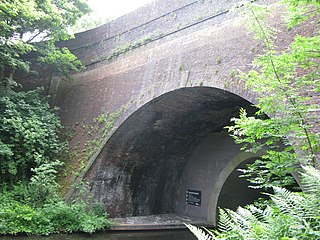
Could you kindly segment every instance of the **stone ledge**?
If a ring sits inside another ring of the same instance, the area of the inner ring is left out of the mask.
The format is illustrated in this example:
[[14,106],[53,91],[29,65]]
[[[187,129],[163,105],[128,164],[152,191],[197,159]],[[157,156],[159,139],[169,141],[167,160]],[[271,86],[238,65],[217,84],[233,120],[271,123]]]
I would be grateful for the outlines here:
[[178,229],[186,229],[184,223],[189,223],[198,226],[213,227],[213,225],[204,221],[204,220],[182,216],[174,214],[158,214],[160,215],[138,216],[134,217],[114,218],[110,219],[114,224],[110,228],[110,230],[115,231],[136,231],[155,230]]

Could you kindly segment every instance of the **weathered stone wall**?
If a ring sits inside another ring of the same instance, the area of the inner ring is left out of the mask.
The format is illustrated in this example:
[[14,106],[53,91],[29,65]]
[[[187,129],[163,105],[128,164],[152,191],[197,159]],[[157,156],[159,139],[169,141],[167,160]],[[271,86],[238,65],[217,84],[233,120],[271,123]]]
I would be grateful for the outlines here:
[[[73,75],[74,81],[62,81],[59,76],[47,77],[44,84],[52,96],[53,104],[59,105],[62,122],[72,132],[71,147],[82,151],[69,163],[80,168],[84,163],[87,167],[81,176],[90,182],[95,197],[105,204],[112,216],[150,214],[160,210],[171,211],[164,206],[177,200],[165,195],[164,205],[158,204],[156,200],[158,192],[166,189],[170,192],[176,190],[191,150],[196,148],[206,134],[219,132],[240,107],[255,103],[257,96],[236,77],[238,69],[248,71],[252,59],[261,52],[261,44],[253,40],[252,34],[245,29],[245,20],[228,11],[237,0],[222,1],[159,0],[101,27],[77,35],[75,39],[61,44],[70,48],[87,66],[86,70]],[[277,43],[281,49],[288,45],[296,34],[311,35],[315,32],[315,25],[311,22],[298,29],[287,30],[281,21],[281,7],[274,7],[274,18],[270,20],[272,25],[282,30],[278,36]],[[112,114],[111,120],[105,121],[102,114]],[[103,123],[108,123],[107,129],[96,129]],[[41,85],[35,77],[32,86]],[[98,139],[95,144],[89,145],[88,140]],[[211,196],[213,204],[217,203],[217,196]],[[144,114],[143,109],[149,109],[153,114]],[[224,181],[233,169],[224,174]],[[227,108],[212,111],[218,106]],[[161,128],[163,121],[167,124],[165,128]],[[89,149],[91,154],[87,155],[84,150]],[[91,155],[89,163],[84,159]],[[215,204],[208,207],[215,210]],[[156,165],[157,161],[165,166]],[[220,187],[224,183],[219,179]],[[178,212],[185,213],[182,208]],[[89,126],[94,127],[88,132]],[[146,195],[149,190],[153,193]]]
[[[148,131],[137,136],[131,141],[129,128],[127,132],[104,145],[115,130],[140,108],[154,101],[165,94],[178,89],[200,87],[213,87],[233,93],[254,104],[256,97],[250,90],[245,88],[243,82],[236,78],[237,69],[244,70],[249,69],[252,58],[260,53],[260,43],[255,42],[244,26],[244,20],[226,11],[231,5],[222,5],[223,9],[214,8],[216,1],[193,2],[185,1],[176,1],[166,15],[164,9],[151,6],[152,11],[141,19],[148,24],[134,28],[132,14],[100,28],[82,34],[74,41],[67,43],[78,48],[71,48],[88,66],[87,70],[76,74],[72,82],[60,82],[58,77],[51,82],[51,92],[56,94],[56,104],[61,107],[61,117],[64,125],[71,127],[76,134],[70,142],[74,145],[86,143],[87,134],[83,134],[83,125],[91,123],[93,119],[103,112],[120,112],[112,128],[100,144],[102,151],[96,150],[96,155],[92,156],[85,178],[92,183],[93,193],[107,208],[112,216],[148,214],[153,213],[157,187],[161,180],[161,172],[154,162],[162,162],[170,169],[183,168],[186,161],[181,165],[168,165],[168,159],[185,159],[182,153],[186,150],[170,150],[170,145],[164,145],[164,153],[153,150],[157,147],[152,145],[153,140],[143,141]],[[280,22],[281,8],[275,8],[274,19],[271,19],[272,24],[283,29],[277,38],[280,48],[288,45],[296,33],[311,34],[314,30],[312,24],[288,32]],[[129,43],[140,40],[160,29],[163,34],[147,41],[141,46]],[[120,29],[117,21],[124,21],[128,17],[129,23]],[[168,178],[175,182],[179,179],[181,175],[169,174]],[[140,170],[134,164],[140,160],[147,161]],[[86,47],[86,37],[98,43]],[[174,30],[178,23],[189,27]],[[103,33],[112,37],[103,42]],[[139,189],[139,183],[148,187],[144,190]],[[129,52],[120,47],[129,44]],[[198,140],[190,137],[195,147]],[[107,58],[119,48],[119,53]],[[157,123],[156,119],[150,123],[150,127]],[[151,21],[153,16],[163,16]],[[145,151],[139,150],[142,146],[147,147]],[[141,123],[149,122],[141,117]],[[204,19],[196,18],[203,13]],[[215,17],[210,17],[219,12],[223,12]],[[148,196],[143,194],[148,191],[152,193]],[[147,124],[140,128],[150,128]],[[149,176],[155,175],[151,182]],[[142,155],[149,151],[153,153]],[[141,190],[138,194],[136,188]],[[145,179],[140,177],[146,175]]]
[[210,25],[218,24],[224,21],[228,18],[226,14],[239,0],[221,1],[214,0],[214,1],[205,0],[201,1],[195,0],[187,0],[171,1],[168,0],[164,1],[156,1],[141,8],[118,19],[93,30],[78,34],[75,40],[63,43],[85,62],[86,65],[90,66],[112,57],[112,54],[118,55],[120,50],[127,50],[131,47],[138,47],[148,42],[158,41],[164,38],[164,42],[203,28]]
[[[238,69],[243,70],[248,69],[252,58],[259,53],[260,44],[254,41],[251,34],[244,28],[244,22],[232,15],[224,14],[223,17],[232,19],[211,23],[215,18],[208,20],[207,26],[199,27],[201,23],[135,49],[120,55],[108,61],[106,60],[98,64],[94,64],[85,71],[75,74],[73,82],[63,82],[55,76],[50,83],[50,95],[56,95],[55,103],[61,107],[61,117],[64,125],[74,127],[76,132],[78,127],[84,122],[88,122],[103,112],[114,112],[126,105],[126,109],[120,117],[116,127],[135,111],[148,102],[164,93],[183,87],[204,86],[212,86],[232,92],[254,103],[256,98],[251,91],[245,88],[243,83],[234,77]],[[106,49],[95,46],[92,50],[88,48],[82,49],[83,59],[86,63],[108,54]],[[299,30],[283,31],[279,37],[280,45],[286,45]],[[95,35],[89,31],[78,36],[82,39],[89,35],[91,39],[96,40]],[[310,34],[314,29],[310,26],[303,29],[303,34]],[[77,40],[69,43],[78,46]],[[200,13],[192,8],[188,11]],[[205,4],[200,1],[196,1],[198,5]],[[103,32],[102,27],[98,29],[98,33]],[[280,25],[276,19],[274,25]],[[116,25],[117,21],[111,24]],[[209,8],[207,4],[205,9]]]
[[[234,140],[224,131],[219,133],[212,133],[207,135],[190,155],[188,159],[179,183],[175,205],[175,212],[184,216],[190,216],[211,223],[216,223],[216,212],[217,206],[235,210],[239,206],[243,206],[250,203],[262,196],[259,192],[248,188],[248,184],[245,179],[235,178],[230,180],[231,187],[227,188],[227,192],[221,190],[226,187],[225,182],[232,172],[236,172],[235,170],[241,163],[258,156],[253,154],[247,153],[240,151],[240,147],[234,143]],[[186,192],[188,189],[201,191],[201,206],[186,204]],[[218,199],[221,193],[223,193],[220,201],[218,204]],[[239,174],[234,174],[238,177]],[[244,168],[243,164],[241,167]]]
[[[216,168],[216,165],[228,164],[228,155],[220,160],[216,158],[208,158],[204,160],[206,164],[196,161],[194,156],[191,161],[194,170],[202,173],[187,177],[191,181],[180,180],[190,156],[199,143],[209,134],[223,132],[223,126],[227,125],[231,117],[237,115],[240,108],[246,108],[250,114],[256,110],[247,101],[235,95],[219,89],[208,87],[193,87],[179,89],[160,96],[142,107],[131,115],[117,130],[111,137],[99,155],[86,176],[92,183],[92,191],[99,201],[107,206],[110,216],[146,215],[177,212],[174,206],[179,202],[179,213],[185,215],[191,212],[183,212],[186,206],[185,201],[181,200],[185,187],[192,181],[204,194],[204,203],[209,204],[210,186],[203,177],[198,181],[199,176],[206,176],[202,171],[206,165],[213,175],[219,175],[220,168]],[[206,216],[208,208],[204,205],[198,213],[198,218]],[[229,151],[239,151],[239,146],[235,150],[230,150],[235,145],[230,146],[224,142]],[[207,149],[206,154],[207,156],[213,152]],[[215,155],[221,158],[221,151]],[[214,150],[215,146],[205,145]],[[179,197],[177,196],[180,188],[181,189]]]

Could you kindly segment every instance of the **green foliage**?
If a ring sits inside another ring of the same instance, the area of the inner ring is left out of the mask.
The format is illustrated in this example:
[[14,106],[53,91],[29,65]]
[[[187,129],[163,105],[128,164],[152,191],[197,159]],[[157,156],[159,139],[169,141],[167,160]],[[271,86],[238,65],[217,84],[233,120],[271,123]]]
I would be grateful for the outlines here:
[[195,235],[198,240],[210,240],[215,239],[215,237],[212,233],[212,232],[207,230],[204,228],[199,228],[190,224],[186,224],[185,222],[185,226]]
[[[94,158],[94,154],[96,154],[102,146],[105,140],[108,138],[115,123],[123,112],[127,110],[129,104],[125,104],[117,110],[113,112],[109,113],[102,113],[100,114],[87,124],[82,125],[83,130],[81,134],[85,141],[82,146],[79,141],[78,144],[68,151],[65,152],[64,159],[65,167],[60,173],[59,181],[62,185],[63,191],[70,189],[72,183],[78,179],[82,179],[83,175],[91,165]],[[72,135],[71,138],[75,136],[69,132],[69,135]]]
[[47,165],[35,170],[36,173],[31,180],[31,182],[22,182],[14,185],[10,188],[3,184],[0,190],[0,234],[14,234],[23,233],[30,234],[47,235],[51,233],[67,232],[67,233],[80,231],[88,233],[92,233],[97,230],[106,228],[111,225],[103,208],[93,198],[87,188],[83,187],[79,187],[79,195],[74,197],[72,203],[66,203],[60,196],[58,192],[58,185],[54,182],[55,176],[55,172],[53,166]]
[[319,15],[320,2],[317,0],[283,0],[284,3],[286,3],[289,9],[289,13],[287,16],[287,20],[289,28],[291,28],[303,22],[311,17],[313,17]]
[[58,132],[61,128],[60,120],[57,117],[55,109],[51,110],[46,98],[41,95],[41,90],[37,90],[17,93],[9,90],[9,91],[0,92],[0,116],[0,156],[1,160],[0,165],[1,170],[0,175],[0,181],[13,183],[22,180],[29,179],[32,174],[30,168],[38,167],[42,164],[51,162],[55,160],[59,154],[64,148],[64,144],[59,142],[58,136]]
[[[56,55],[60,55],[59,61],[67,65],[70,70],[77,68],[78,62],[70,67],[74,62],[69,63],[71,53],[65,50],[54,49],[56,51],[51,51],[53,45],[56,41],[69,39],[71,36],[68,32],[69,27],[75,24],[76,20],[90,11],[84,0],[64,0],[60,1],[50,0],[45,1],[31,0],[4,0],[0,2],[0,82],[5,82],[7,78],[12,78],[15,70],[18,69],[28,71],[30,63],[20,58],[24,55],[32,51],[37,51],[41,54],[45,54],[50,59],[55,58],[57,61]],[[31,44],[36,41],[46,41],[46,43],[38,44]],[[55,65],[61,65],[61,63]]]
[[50,108],[46,97],[42,97],[42,90],[37,90],[18,93],[6,88],[0,88],[0,177],[0,181],[3,185],[0,189],[0,234],[16,234],[20,233],[33,234],[43,234],[80,231],[91,233],[110,225],[105,213],[94,201],[88,202],[78,198],[71,204],[66,203],[59,195],[59,186],[56,182],[57,170],[63,165],[58,159],[61,152],[66,149],[65,144],[59,141],[58,136],[61,125],[55,110]]
[[56,160],[56,161],[48,163],[44,163],[37,167],[32,170],[34,174],[31,178],[27,190],[28,190],[27,195],[32,206],[41,206],[45,202],[59,197],[58,190],[59,190],[59,186],[56,182],[57,168],[63,165],[60,161]]
[[[242,79],[246,80],[246,86],[259,94],[258,102],[256,106],[260,109],[254,117],[248,117],[244,109],[240,111],[240,118],[232,118],[234,125],[227,128],[237,143],[242,144],[244,150],[254,152],[264,152],[262,159],[255,162],[244,172],[251,182],[260,187],[283,186],[290,184],[293,178],[288,177],[290,172],[296,171],[299,164],[316,165],[316,154],[319,150],[319,136],[312,132],[313,117],[310,113],[315,109],[320,108],[319,104],[310,104],[312,95],[320,91],[319,73],[320,35],[310,37],[296,36],[291,45],[285,50],[280,52],[276,51],[274,30],[265,24],[265,6],[261,11],[258,5],[248,5],[246,12],[252,20],[250,25],[252,29],[257,29],[257,39],[262,39],[265,44],[265,53],[253,60],[253,70],[241,74]],[[264,113],[268,114],[270,119],[266,118]]]
[[314,168],[310,167],[304,167],[304,171],[302,174],[302,182],[305,191],[303,193],[291,192],[284,188],[274,187],[274,195],[270,195],[272,201],[262,210],[252,205],[246,206],[245,208],[239,207],[236,212],[226,209],[220,209],[220,218],[218,226],[219,230],[209,231],[205,231],[189,225],[186,226],[200,239],[206,240],[229,239],[238,239],[248,240],[246,239],[258,240],[262,239],[266,240],[283,239],[302,239],[315,240],[320,238],[320,172]]
[[105,24],[111,20],[109,19],[101,16],[97,16],[94,14],[87,14],[79,19],[76,24],[72,27],[72,31],[75,33],[83,32],[100,26],[101,25]]
[[270,11],[267,5],[255,4],[254,1],[243,1],[245,2],[240,2],[240,5],[235,7],[234,10],[242,15],[246,18],[247,18],[246,27],[247,27],[249,31],[255,32],[254,39],[259,40],[264,42],[268,48],[269,48],[273,47],[272,43],[275,38],[275,34],[277,30],[271,27],[266,23],[268,14],[270,14]]
[[[275,194],[268,194],[271,200],[257,205],[249,205],[244,208],[240,207],[236,212],[228,209],[220,209],[220,216],[218,229],[210,232],[188,225],[186,226],[200,239],[208,240],[223,239],[252,239],[279,240],[300,239],[316,240],[320,238],[320,171],[314,168],[319,162],[319,135],[313,132],[312,125],[315,121],[312,111],[319,108],[319,104],[311,105],[312,95],[317,95],[320,90],[319,75],[320,39],[319,34],[310,37],[296,36],[289,48],[281,52],[277,51],[275,43],[277,31],[266,24],[268,10],[265,6],[261,7],[255,4],[245,4],[245,13],[251,21],[248,27],[256,32],[256,39],[262,40],[265,45],[264,54],[255,59],[252,70],[248,73],[242,73],[241,77],[246,80],[247,86],[255,91],[260,97],[256,106],[260,109],[254,117],[249,117],[243,108],[240,113],[240,117],[231,119],[234,125],[227,128],[237,143],[242,145],[242,150],[264,153],[262,158],[249,165],[248,170],[243,170],[247,178],[255,185],[252,187],[272,187]],[[292,27],[311,17],[319,15],[319,1],[307,0],[284,0],[289,6],[290,12],[288,26]],[[288,185],[291,181],[287,176],[294,171],[301,170],[301,166],[303,171],[301,175],[301,187],[303,192],[292,192],[280,186]],[[268,114],[269,118],[264,114]]]
[[45,42],[40,44],[44,47],[38,49],[38,52],[42,54],[38,59],[41,64],[46,65],[51,65],[55,73],[60,75],[68,79],[70,79],[69,73],[73,71],[77,71],[83,68],[82,62],[66,48],[58,49],[53,43],[49,42]]
[[84,0],[48,0],[44,1],[34,0],[5,0],[0,2],[0,161],[0,234],[16,234],[20,233],[33,234],[47,234],[52,233],[82,231],[90,233],[108,226],[110,224],[105,213],[95,203],[77,199],[72,203],[66,203],[59,194],[59,186],[56,181],[57,170],[63,165],[59,158],[62,151],[66,150],[66,145],[58,139],[58,134],[62,126],[56,113],[58,109],[51,109],[48,103],[48,98],[43,96],[42,89],[17,92],[12,89],[19,86],[14,79],[15,70],[30,71],[30,63],[21,58],[24,55],[36,50],[40,64],[51,65],[54,71],[68,78],[68,72],[78,70],[81,66],[80,61],[66,48],[59,49],[55,44],[56,41],[70,39],[68,29],[80,17],[89,11]]
[[[86,202],[80,201],[70,204],[58,198],[45,202],[42,206],[33,207],[27,200],[21,202],[21,192],[17,195],[16,191],[9,191],[2,190],[0,197],[0,234],[14,234],[23,233],[30,234],[47,235],[51,233],[68,232],[81,232],[92,233],[98,229],[102,229],[109,226],[110,224],[104,212],[96,210],[98,208],[90,208]],[[27,187],[20,185],[19,190]]]
[[72,232],[81,231],[89,233],[92,233],[98,229],[102,229],[110,224],[104,215],[98,215],[93,211],[88,211],[88,207],[85,202],[80,202],[72,204],[67,204],[63,201],[56,201],[58,202],[49,203],[45,204],[43,208],[40,211],[40,215],[46,217],[42,220],[45,220],[44,225],[45,226],[45,222],[49,222],[49,228],[54,229],[54,231],[51,230],[47,233],[58,232]]

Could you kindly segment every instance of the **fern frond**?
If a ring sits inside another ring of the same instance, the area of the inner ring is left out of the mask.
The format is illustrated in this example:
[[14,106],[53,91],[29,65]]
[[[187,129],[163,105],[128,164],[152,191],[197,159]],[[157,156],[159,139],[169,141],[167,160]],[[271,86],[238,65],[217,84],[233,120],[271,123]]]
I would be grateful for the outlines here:
[[219,208],[219,215],[220,219],[219,220],[218,227],[219,231],[224,232],[229,232],[233,230],[234,230],[235,226],[235,222],[233,220],[229,215],[227,211],[227,210]]
[[320,199],[314,195],[310,194],[303,194],[303,196],[304,200],[302,206],[301,204],[301,208],[302,210],[304,215],[303,216],[304,219],[316,219],[316,220],[320,219]]
[[273,210],[269,205],[264,209],[263,214],[266,219],[270,218],[273,214]]
[[198,240],[218,240],[214,235],[214,234],[207,230],[208,231],[205,231],[197,227],[190,224],[184,223],[185,226],[195,235]]
[[252,218],[252,214],[248,209],[242,208],[240,205],[237,210],[236,212],[230,211],[230,213],[229,213],[232,218],[236,220],[236,221],[242,229],[249,229],[251,228],[250,223],[250,219]]
[[252,205],[248,205],[247,208],[252,214],[253,217],[258,221],[265,222],[266,218],[265,213],[262,209],[260,209],[255,206],[251,204]]
[[284,188],[277,187],[273,187],[275,195],[271,195],[271,198],[275,204],[279,207],[282,212],[286,213],[290,213],[294,215],[298,215],[295,217],[300,217],[303,215],[303,211],[300,211],[300,206],[304,205],[303,204],[304,198],[298,194],[290,191]]
[[304,191],[305,192],[309,194],[314,194],[318,197],[320,197],[320,171],[310,166],[302,166],[304,172],[301,173],[302,181],[302,187]]

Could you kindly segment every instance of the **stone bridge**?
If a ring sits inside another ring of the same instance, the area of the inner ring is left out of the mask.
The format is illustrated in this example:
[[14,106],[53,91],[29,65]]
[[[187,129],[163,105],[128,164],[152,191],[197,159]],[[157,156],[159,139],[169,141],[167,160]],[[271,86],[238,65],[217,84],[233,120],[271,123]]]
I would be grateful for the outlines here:
[[[80,176],[89,182],[93,195],[106,207],[111,217],[141,216],[159,214],[173,214],[210,224],[215,224],[217,206],[233,208],[251,202],[259,196],[259,192],[247,190],[247,181],[237,178],[238,174],[235,170],[238,166],[254,160],[257,156],[241,152],[223,128],[230,123],[230,118],[238,115],[239,108],[246,108],[250,114],[256,110],[251,105],[256,102],[257,97],[237,76],[238,70],[245,71],[250,69],[251,60],[261,52],[261,44],[253,40],[253,36],[245,27],[245,20],[230,10],[239,1],[235,0],[158,0],[114,21],[92,30],[78,34],[74,40],[63,43],[85,63],[86,69],[73,75],[73,81],[64,81],[59,77],[45,73],[40,84],[35,77],[29,84],[31,87],[45,84],[54,104],[61,108],[62,123],[74,132],[70,143],[74,149],[78,147],[83,150],[89,146],[93,150]],[[312,24],[288,31],[281,22],[281,8],[273,4],[274,16],[269,22],[283,31],[278,36],[277,42],[280,49],[286,46],[292,41],[294,34],[312,34],[314,30]],[[71,160],[74,166],[79,166],[84,157],[78,155]],[[98,138],[95,146],[88,144]],[[88,131],[89,126],[95,126],[91,132]],[[100,125],[107,124],[101,131]]]

